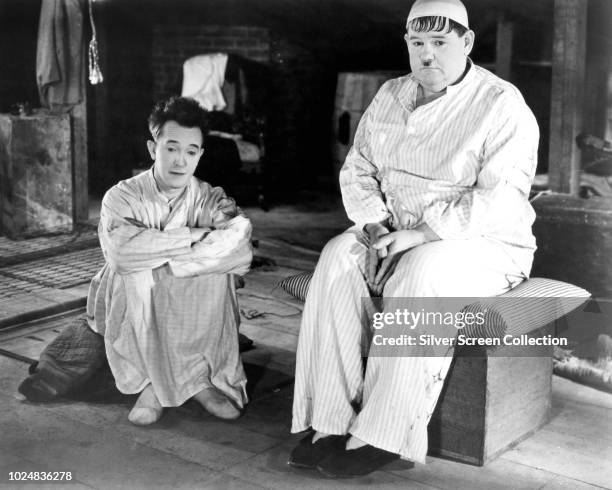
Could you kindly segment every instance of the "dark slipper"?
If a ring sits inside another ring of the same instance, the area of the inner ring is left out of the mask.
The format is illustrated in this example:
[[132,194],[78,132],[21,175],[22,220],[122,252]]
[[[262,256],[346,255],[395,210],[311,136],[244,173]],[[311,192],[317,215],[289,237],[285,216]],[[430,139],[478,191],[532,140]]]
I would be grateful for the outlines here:
[[335,451],[320,461],[316,468],[324,475],[333,478],[347,478],[363,476],[373,472],[381,468],[385,465],[400,458],[399,455],[368,445],[366,445],[356,449],[348,450],[342,448]]
[[318,439],[314,444],[311,442],[316,432],[312,431],[301,440],[291,453],[288,462],[289,465],[300,468],[314,469],[321,460],[328,456],[336,450],[343,449],[349,436],[347,435],[332,435]]

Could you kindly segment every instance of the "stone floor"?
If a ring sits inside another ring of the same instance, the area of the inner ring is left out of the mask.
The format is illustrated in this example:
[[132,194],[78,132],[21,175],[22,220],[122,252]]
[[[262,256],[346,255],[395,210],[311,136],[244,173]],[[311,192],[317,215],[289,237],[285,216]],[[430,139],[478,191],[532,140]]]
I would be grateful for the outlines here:
[[[94,488],[98,489],[183,488],[331,488],[544,489],[577,489],[612,488],[612,396],[561,378],[553,377],[553,412],[551,421],[539,431],[482,468],[428,456],[427,465],[396,462],[367,477],[351,480],[330,480],[313,471],[291,469],[286,464],[288,453],[301,436],[290,434],[293,368],[302,305],[275,287],[280,277],[312,268],[323,243],[347,225],[345,218],[334,209],[298,209],[287,206],[266,213],[257,209],[248,209],[260,241],[257,255],[274,259],[278,265],[257,268],[246,277],[246,287],[239,292],[243,316],[242,331],[254,340],[256,348],[243,355],[249,377],[251,401],[245,414],[235,422],[223,422],[209,415],[193,403],[167,411],[159,423],[147,428],[132,426],[126,418],[134,397],[113,394],[103,398],[74,397],[49,404],[23,403],[14,397],[17,386],[26,374],[28,358],[35,358],[70,315],[78,314],[82,305],[70,303],[75,298],[81,302],[87,283],[66,287],[55,280],[65,273],[58,269],[56,277],[20,276],[25,284],[36,279],[57,294],[70,294],[70,299],[56,297],[57,304],[70,312],[44,310],[46,302],[23,303],[24,296],[14,295],[5,302],[18,312],[46,311],[44,319],[13,316],[6,309],[4,327],[0,322],[0,488]],[[74,480],[69,484],[22,483],[9,480],[9,471],[71,471]],[[37,259],[35,255],[12,271],[16,277],[28,269],[28,264]],[[16,327],[15,320],[29,321]],[[96,254],[89,254],[89,265]],[[46,246],[55,247],[52,239]]]

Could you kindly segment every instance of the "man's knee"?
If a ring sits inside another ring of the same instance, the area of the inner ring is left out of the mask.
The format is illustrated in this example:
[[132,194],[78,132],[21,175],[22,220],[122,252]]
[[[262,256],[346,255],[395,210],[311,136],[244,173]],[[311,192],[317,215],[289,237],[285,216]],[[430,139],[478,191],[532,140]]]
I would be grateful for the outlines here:
[[395,272],[386,285],[384,293],[385,296],[431,296],[443,294],[447,291],[454,290],[453,283],[461,283],[461,278],[465,275],[461,270],[464,264],[457,264],[461,259],[454,254],[452,249],[439,242],[431,242],[408,251],[402,257],[397,264]]
[[360,235],[360,231],[351,229],[331,239],[325,246],[321,254],[320,263],[328,263],[338,264],[342,263],[351,264],[357,263],[355,259],[364,255],[366,248]]

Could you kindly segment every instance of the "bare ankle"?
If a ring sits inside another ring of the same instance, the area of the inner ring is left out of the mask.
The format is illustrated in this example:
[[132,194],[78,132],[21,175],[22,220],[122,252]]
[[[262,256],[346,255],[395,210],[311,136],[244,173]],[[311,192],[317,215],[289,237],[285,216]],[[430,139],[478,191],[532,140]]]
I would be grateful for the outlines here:
[[316,431],[315,434],[312,439],[312,443],[314,444],[317,440],[330,436],[334,434],[325,433],[325,432]]

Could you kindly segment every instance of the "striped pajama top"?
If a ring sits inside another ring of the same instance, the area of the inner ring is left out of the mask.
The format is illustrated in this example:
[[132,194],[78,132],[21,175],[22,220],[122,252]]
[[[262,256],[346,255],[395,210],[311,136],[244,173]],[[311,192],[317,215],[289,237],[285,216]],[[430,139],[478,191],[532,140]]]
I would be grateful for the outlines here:
[[464,239],[484,237],[499,243],[527,276],[530,271],[536,244],[531,229],[536,214],[528,201],[530,187],[536,170],[539,130],[535,118],[518,90],[513,85],[470,62],[470,67],[462,81],[447,87],[445,95],[423,106],[416,107],[418,82],[412,74],[388,81],[382,86],[360,121],[353,144],[340,173],[340,183],[344,205],[349,218],[358,225],[388,220],[393,229],[410,229],[426,222],[441,239]]
[[[214,385],[241,406],[246,400],[245,377],[239,360],[237,334],[239,314],[234,291],[226,274],[247,274],[252,258],[250,221],[241,214],[233,199],[227,197],[223,191],[193,177],[180,195],[170,201],[160,192],[151,169],[112,187],[103,198],[98,232],[106,263],[91,282],[87,304],[87,317],[90,328],[105,337],[106,354],[118,388],[124,393],[139,393],[150,382],[162,406],[178,406],[207,386]],[[192,244],[191,228],[203,228],[211,231],[204,239]]]

